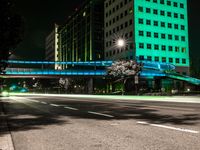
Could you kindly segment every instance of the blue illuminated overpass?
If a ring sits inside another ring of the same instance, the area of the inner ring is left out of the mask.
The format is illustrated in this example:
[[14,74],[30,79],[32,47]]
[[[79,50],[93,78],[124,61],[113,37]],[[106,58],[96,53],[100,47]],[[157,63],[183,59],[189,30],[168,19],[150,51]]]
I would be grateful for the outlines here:
[[78,62],[62,62],[56,61],[58,62],[52,61],[27,61],[11,60],[7,60],[9,61],[5,61],[9,64],[17,64],[32,65],[73,65],[88,66],[102,66],[107,67],[112,65],[113,63],[113,61],[92,61],[80,62],[82,61]]
[[[98,61],[78,62],[62,62],[42,61],[26,61],[10,60],[6,62],[9,64],[31,65],[56,65],[54,64],[61,65],[84,66],[91,66],[95,67],[94,69],[69,69],[63,70],[43,69],[36,69],[16,68],[7,68],[6,73],[0,76],[3,77],[51,77],[53,78],[63,76],[106,76],[108,75],[106,69],[103,67],[107,67],[112,66],[113,62],[114,61]],[[200,85],[200,80],[198,79],[176,73],[175,72],[175,66],[171,64],[165,63],[156,62],[143,60],[144,61],[139,61],[139,63],[142,63],[143,67],[142,66],[142,71],[140,71],[140,76],[144,78],[152,78],[156,77],[167,78],[184,81],[195,85]],[[95,68],[98,67],[102,67],[105,69],[97,69]]]

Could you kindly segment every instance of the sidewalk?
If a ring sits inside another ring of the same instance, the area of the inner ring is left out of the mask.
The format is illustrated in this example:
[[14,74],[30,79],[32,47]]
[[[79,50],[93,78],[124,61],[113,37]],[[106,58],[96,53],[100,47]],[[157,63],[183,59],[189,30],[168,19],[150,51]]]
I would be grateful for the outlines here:
[[3,111],[3,103],[1,97],[0,98],[0,150],[14,150],[14,149],[12,141],[11,135],[8,129],[6,118],[6,117]]

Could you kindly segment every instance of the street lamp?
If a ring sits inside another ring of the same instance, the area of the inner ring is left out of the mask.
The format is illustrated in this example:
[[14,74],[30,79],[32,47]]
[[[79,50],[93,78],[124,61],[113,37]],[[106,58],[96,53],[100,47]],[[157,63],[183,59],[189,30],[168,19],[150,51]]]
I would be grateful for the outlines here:
[[119,40],[118,38],[116,45],[117,43],[117,47],[122,48],[126,45],[126,43],[124,39],[120,38]]
[[117,40],[116,38],[115,46],[120,49],[122,49],[126,47],[127,43],[126,39],[122,38],[118,38]]

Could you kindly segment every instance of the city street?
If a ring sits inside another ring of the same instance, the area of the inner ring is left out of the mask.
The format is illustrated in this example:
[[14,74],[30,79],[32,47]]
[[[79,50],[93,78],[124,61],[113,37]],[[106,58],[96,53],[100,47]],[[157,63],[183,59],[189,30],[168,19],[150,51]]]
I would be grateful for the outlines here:
[[[12,96],[0,99],[1,104],[3,104],[4,109],[15,150],[157,150],[199,150],[200,146],[200,103],[193,102],[194,99],[198,99],[200,97],[177,97],[141,98],[146,100],[140,100],[140,97],[124,100],[126,99],[115,98],[116,96],[101,99],[101,96],[73,96],[25,95]],[[187,98],[187,103],[180,102]],[[0,132],[0,137],[3,136],[4,132]],[[191,103],[188,100],[193,99]]]

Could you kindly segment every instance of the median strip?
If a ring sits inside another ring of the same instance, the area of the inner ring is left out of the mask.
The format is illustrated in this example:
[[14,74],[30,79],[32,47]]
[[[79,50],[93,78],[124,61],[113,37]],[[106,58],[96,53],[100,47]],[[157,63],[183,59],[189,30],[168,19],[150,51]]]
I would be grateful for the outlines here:
[[88,113],[102,116],[112,118],[114,118],[114,116],[106,114],[99,113],[90,111],[88,111]]
[[169,126],[156,124],[152,124],[145,122],[138,121],[140,122],[136,122],[139,124],[151,126],[156,127],[169,129],[183,132],[192,133],[197,134],[200,132],[198,131],[192,130],[180,128],[177,128]]

